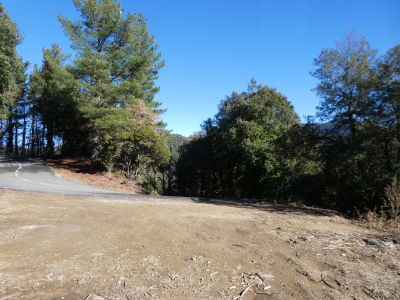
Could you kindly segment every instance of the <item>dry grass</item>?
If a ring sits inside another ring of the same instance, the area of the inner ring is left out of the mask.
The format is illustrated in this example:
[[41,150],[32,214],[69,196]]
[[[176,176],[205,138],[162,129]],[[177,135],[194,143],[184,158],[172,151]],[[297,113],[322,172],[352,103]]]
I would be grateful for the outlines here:
[[392,182],[386,187],[385,192],[386,199],[385,200],[385,207],[387,208],[389,216],[390,219],[397,223],[400,221],[400,185],[398,182],[397,178],[394,178]]
[[385,188],[385,195],[384,204],[378,211],[375,207],[373,210],[367,210],[365,213],[361,214],[360,211],[355,208],[355,213],[354,217],[356,221],[363,226],[373,229],[377,229],[391,234],[400,239],[400,185],[397,179],[398,178],[394,178],[390,184]]
[[362,226],[364,226],[368,228],[373,229],[379,230],[390,234],[400,239],[400,224],[399,220],[391,219],[392,218],[387,218],[385,214],[380,213],[379,214],[376,209],[370,210],[364,214],[356,216],[356,222]]

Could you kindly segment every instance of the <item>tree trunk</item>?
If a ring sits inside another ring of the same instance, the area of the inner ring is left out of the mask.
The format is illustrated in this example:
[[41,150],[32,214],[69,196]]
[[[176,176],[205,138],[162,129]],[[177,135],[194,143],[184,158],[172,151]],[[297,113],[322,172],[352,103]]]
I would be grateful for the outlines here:
[[13,132],[14,134],[13,126],[12,109],[10,108],[8,120],[7,125],[7,140],[6,153],[8,154],[12,154],[13,150]]
[[166,182],[165,175],[166,171],[165,169],[161,172],[162,176],[162,194],[165,195],[166,195],[166,189],[167,191]]
[[35,156],[35,145],[36,147],[35,140],[35,136],[36,120],[35,115],[32,116],[31,131],[31,137],[30,148],[31,156]]
[[99,154],[98,145],[100,137],[99,138],[100,134],[97,130],[93,139],[93,141],[95,145],[91,155],[91,167],[95,169],[96,168],[98,167],[98,160]]
[[[17,157],[18,155],[18,127],[16,126],[14,126],[14,131],[15,129],[14,136],[14,153]],[[16,119],[15,121],[17,121]]]
[[4,147],[3,142],[4,138],[3,125],[3,120],[0,120],[0,150],[3,150],[3,145]]
[[25,156],[26,152],[26,148],[25,150],[26,144],[26,129],[27,125],[26,114],[24,111],[23,118],[23,125],[22,136],[21,151],[21,155],[24,156]]
[[43,154],[44,146],[45,134],[45,130],[46,130],[44,125],[43,124],[41,130],[42,131],[38,130],[39,135],[38,133],[37,137],[37,143],[38,145],[37,156],[41,156]]
[[47,148],[46,155],[48,156],[52,156],[54,153],[54,148],[53,131],[53,124],[50,122],[48,125],[46,133]]

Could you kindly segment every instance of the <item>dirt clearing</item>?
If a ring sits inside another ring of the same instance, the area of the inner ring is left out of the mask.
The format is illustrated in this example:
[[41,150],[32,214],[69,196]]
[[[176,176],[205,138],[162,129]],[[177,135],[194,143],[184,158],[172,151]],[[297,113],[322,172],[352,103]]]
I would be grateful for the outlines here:
[[0,197],[0,299],[155,299],[159,298],[198,299],[400,299],[400,244],[396,237],[354,225],[349,221],[326,211],[270,205],[250,206],[173,201],[126,201],[15,192],[2,190]]

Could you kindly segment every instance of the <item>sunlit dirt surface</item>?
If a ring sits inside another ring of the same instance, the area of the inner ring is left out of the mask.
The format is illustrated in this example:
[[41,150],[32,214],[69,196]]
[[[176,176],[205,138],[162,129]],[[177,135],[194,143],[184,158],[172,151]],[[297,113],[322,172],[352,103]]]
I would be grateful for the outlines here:
[[277,205],[238,205],[226,203],[179,201],[134,201],[27,193],[0,190],[0,299],[155,299],[159,298],[200,299],[400,299],[400,246],[396,237],[361,227],[329,211]]

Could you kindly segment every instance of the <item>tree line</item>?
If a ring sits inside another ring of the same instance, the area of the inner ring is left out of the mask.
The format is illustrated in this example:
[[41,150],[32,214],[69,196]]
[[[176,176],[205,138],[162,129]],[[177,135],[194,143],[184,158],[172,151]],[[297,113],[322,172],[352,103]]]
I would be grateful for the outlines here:
[[315,69],[311,73],[318,81],[315,91],[321,99],[316,115],[301,123],[292,106],[286,97],[274,89],[251,82],[247,92],[233,93],[222,101],[215,117],[204,122],[201,133],[181,148],[181,154],[176,164],[177,194],[243,199],[271,199],[279,201],[301,200],[307,203],[337,209],[347,213],[366,208],[389,210],[385,192],[400,174],[400,45],[394,47],[380,57],[365,39],[352,32],[345,40],[337,43],[336,47],[323,49],[314,62]]
[[34,65],[31,72],[27,75],[28,63],[23,63],[16,51],[16,47],[22,40],[16,25],[0,3],[0,29],[1,33],[0,52],[1,73],[0,78],[0,147],[5,153],[26,156],[51,156],[56,153],[67,156],[85,155],[91,157],[93,167],[110,171],[118,169],[124,172],[126,176],[133,179],[157,173],[159,166],[168,162],[170,155],[167,132],[159,117],[162,112],[154,98],[159,89],[156,85],[159,71],[164,65],[153,36],[148,32],[146,19],[140,14],[124,14],[119,2],[115,0],[73,0],[73,2],[81,17],[75,21],[62,16],[58,17],[59,21],[70,40],[74,51],[74,59],[64,54],[60,46],[54,45],[49,49],[43,49],[43,61],[41,65]]
[[315,91],[321,100],[315,116],[309,117],[308,122],[301,122],[289,100],[277,90],[251,81],[246,92],[234,92],[220,103],[218,114],[202,123],[202,131],[188,138],[168,132],[160,118],[162,111],[154,98],[159,89],[155,83],[164,64],[153,37],[148,31],[145,18],[139,14],[124,14],[118,0],[73,0],[74,5],[81,16],[74,21],[59,15],[59,21],[72,44],[74,58],[67,56],[58,44],[43,50],[43,63],[30,68],[17,54],[16,47],[22,40],[17,27],[0,3],[0,149],[5,153],[26,156],[51,156],[55,154],[90,157],[94,168],[111,171],[118,170],[147,189],[168,195],[180,195],[243,199],[272,199],[278,201],[301,200],[311,204],[338,209],[345,212],[363,208],[387,208],[386,193],[400,173],[400,45],[394,47],[380,56],[362,36],[352,33],[334,47],[323,49],[314,62],[314,69],[311,73],[318,81]]

